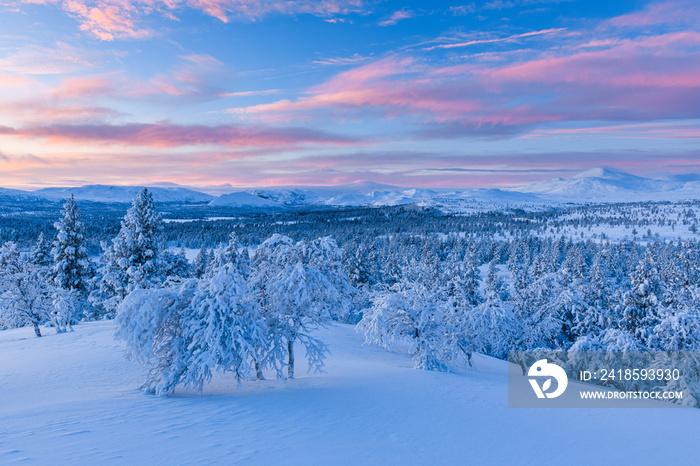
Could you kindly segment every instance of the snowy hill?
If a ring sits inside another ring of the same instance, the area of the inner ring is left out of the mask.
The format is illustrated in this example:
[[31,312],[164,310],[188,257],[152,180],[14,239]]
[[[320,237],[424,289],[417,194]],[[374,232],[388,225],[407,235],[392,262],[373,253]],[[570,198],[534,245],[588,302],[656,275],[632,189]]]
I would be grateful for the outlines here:
[[0,200],[15,201],[31,201],[44,200],[44,197],[30,192],[14,189],[4,188],[0,188]]
[[61,464],[274,464],[302,465],[315,464],[412,465],[441,464],[537,465],[638,464],[697,464],[699,454],[693,449],[700,432],[700,409],[508,409],[506,363],[488,358],[476,357],[477,370],[458,373],[416,371],[407,355],[362,345],[362,339],[351,326],[339,325],[319,331],[316,335],[327,343],[332,353],[322,374],[306,374],[303,358],[299,358],[298,378],[285,382],[270,380],[245,384],[238,390],[234,380],[217,374],[201,395],[180,391],[168,398],[155,398],[137,390],[143,375],[140,369],[124,359],[121,347],[112,339],[113,322],[81,323],[73,333],[55,334],[50,330],[40,339],[28,328],[0,332],[0,392],[3,398],[0,413],[0,463]]
[[516,192],[535,194],[553,199],[566,199],[588,201],[619,201],[660,200],[677,200],[687,198],[696,199],[700,198],[700,182],[684,182],[668,180],[657,180],[636,176],[622,171],[605,168],[593,168],[580,173],[570,178],[557,178],[535,183],[526,186],[510,189]]
[[323,204],[337,206],[385,206],[409,204],[425,201],[431,199],[437,194],[435,191],[419,189],[406,189],[396,188],[391,190],[385,190],[365,192],[361,191],[356,192],[339,194],[325,200]]
[[228,194],[224,194],[213,200],[208,204],[211,206],[249,207],[280,207],[280,204],[271,199],[261,197],[257,195],[243,191],[241,192],[236,192]]
[[[130,203],[143,188],[139,186],[86,185],[88,186],[65,188],[45,188],[34,192],[35,194],[51,200],[61,201],[74,194],[76,200],[82,200],[107,203]],[[181,187],[148,187],[155,201],[166,203],[199,203],[211,201],[213,196]]]
[[[675,201],[700,198],[700,175],[691,174],[671,176],[665,179],[651,179],[608,168],[592,168],[569,178],[556,178],[519,187],[499,189],[418,189],[361,181],[333,186],[290,186],[263,188],[234,188],[228,185],[197,189],[166,183],[150,188],[157,202],[182,203],[208,203],[212,206],[222,206],[252,208],[283,208],[303,206],[386,206],[416,204],[435,207],[450,211],[467,211],[473,209],[513,208],[536,209],[561,203],[594,202]],[[115,186],[92,185],[75,188],[46,188],[31,192],[0,188],[0,199],[14,199],[62,201],[73,193],[77,199],[101,202],[129,203],[142,188],[134,186]],[[196,190],[215,192],[216,196]]]
[[313,192],[308,190],[296,188],[289,189],[283,188],[277,189],[252,189],[245,191],[247,192],[261,198],[269,200],[278,205],[285,206],[294,206],[316,204],[321,200],[321,197]]

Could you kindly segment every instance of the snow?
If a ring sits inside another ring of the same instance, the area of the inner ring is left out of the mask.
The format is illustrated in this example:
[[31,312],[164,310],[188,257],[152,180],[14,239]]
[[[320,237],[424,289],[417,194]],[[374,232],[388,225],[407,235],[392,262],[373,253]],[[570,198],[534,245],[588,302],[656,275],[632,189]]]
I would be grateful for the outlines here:
[[659,201],[665,200],[672,201],[700,198],[700,184],[691,177],[687,181],[651,179],[633,175],[622,171],[608,168],[598,167],[587,170],[567,179],[557,178],[534,183],[523,187],[511,188],[512,191],[535,194],[553,200],[572,200],[578,202],[604,202]]
[[211,206],[233,206],[240,207],[244,206],[261,207],[272,207],[279,206],[279,204],[272,200],[263,198],[247,192],[234,192],[236,193],[225,194],[213,200],[208,204]]
[[[659,179],[646,178],[610,168],[596,167],[584,171],[569,178],[555,178],[517,187],[498,189],[421,189],[388,185],[365,181],[361,181],[333,186],[296,186],[237,188],[227,185],[205,188],[192,188],[162,183],[150,189],[156,202],[172,202],[189,203],[210,202],[210,206],[226,206],[260,208],[281,208],[308,205],[347,206],[390,206],[417,203],[444,209],[451,212],[464,212],[519,208],[532,211],[565,203],[583,203],[645,201],[677,201],[700,198],[700,175],[690,174]],[[131,201],[141,188],[133,186],[114,186],[92,185],[72,188],[46,188],[31,192],[0,188],[0,198],[62,200],[74,193],[77,200],[125,203]]]
[[[54,188],[44,188],[32,193],[50,200],[64,200],[73,194],[76,200],[83,200],[107,203],[130,203],[143,188],[138,186],[87,185],[80,187]],[[149,191],[156,202],[169,202],[194,203],[211,201],[213,196],[203,193],[179,187],[148,187]]]
[[238,390],[233,378],[217,376],[201,395],[178,390],[171,398],[156,398],[136,390],[144,378],[139,368],[122,357],[123,348],[112,339],[113,321],[79,324],[72,333],[55,334],[49,329],[42,338],[34,338],[31,327],[0,332],[0,406],[0,463],[96,464],[111,461],[126,464],[451,464],[660,464],[699,464],[700,455],[694,447],[700,431],[700,411],[693,409],[507,409],[506,363],[489,358],[476,357],[477,370],[452,373],[417,371],[407,355],[362,345],[363,338],[349,325],[335,325],[313,334],[328,344],[332,354],[326,361],[326,373],[308,376],[300,347],[297,378],[286,382],[273,380],[246,383]]

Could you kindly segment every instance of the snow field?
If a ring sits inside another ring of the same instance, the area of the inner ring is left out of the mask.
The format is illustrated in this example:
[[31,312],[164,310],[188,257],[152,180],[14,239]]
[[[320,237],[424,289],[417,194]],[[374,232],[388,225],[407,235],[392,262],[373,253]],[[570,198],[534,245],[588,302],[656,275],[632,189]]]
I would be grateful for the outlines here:
[[246,383],[238,389],[233,378],[219,375],[200,393],[189,393],[179,388],[168,398],[150,396],[136,389],[144,379],[141,369],[123,358],[123,348],[112,339],[113,322],[80,323],[72,333],[56,334],[47,329],[43,338],[34,338],[31,327],[0,332],[0,464],[61,464],[375,464],[380,465],[487,464],[656,464],[697,465],[700,461],[700,454],[695,446],[700,430],[700,411],[695,409],[539,410],[507,408],[506,362],[476,356],[476,370],[448,373],[417,371],[407,354],[362,345],[363,338],[350,325],[332,325],[313,334],[327,343],[332,353],[323,374],[307,374],[302,347],[298,348],[297,378],[286,382],[274,380]]

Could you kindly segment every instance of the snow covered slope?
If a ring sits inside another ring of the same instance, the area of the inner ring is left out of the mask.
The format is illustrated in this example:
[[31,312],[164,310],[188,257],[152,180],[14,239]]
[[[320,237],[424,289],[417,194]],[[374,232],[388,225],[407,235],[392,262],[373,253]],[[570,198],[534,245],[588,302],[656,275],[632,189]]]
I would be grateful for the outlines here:
[[324,374],[306,374],[299,347],[298,379],[285,382],[272,380],[246,384],[238,390],[233,379],[217,376],[201,395],[178,392],[170,398],[156,398],[136,390],[142,379],[141,371],[122,357],[122,348],[112,340],[113,325],[110,321],[77,325],[74,333],[56,334],[49,330],[38,340],[28,328],[0,332],[0,464],[210,464],[270,464],[303,465],[315,464],[410,465],[470,464],[479,465],[699,464],[700,454],[695,446],[700,430],[700,409],[537,410],[507,408],[506,364],[489,358],[475,358],[478,370],[455,374],[417,371],[405,355],[362,345],[362,339],[351,326],[337,325],[316,334],[327,343],[332,353]]
[[243,192],[236,192],[228,194],[224,194],[213,200],[208,204],[211,206],[220,206],[243,207],[279,207],[279,204],[273,200],[242,191]]
[[5,188],[0,188],[0,200],[21,201],[35,201],[44,199],[44,197],[30,192],[20,190]]
[[522,187],[511,189],[517,192],[534,194],[551,199],[561,199],[587,201],[620,201],[625,202],[645,200],[665,200],[700,199],[700,182],[693,181],[657,180],[636,176],[622,171],[606,168],[594,168],[580,173],[570,178],[558,178],[535,183]]
[[[224,206],[254,208],[283,208],[313,205],[338,206],[381,206],[410,204],[414,203],[441,208],[451,211],[459,211],[510,208],[536,209],[561,203],[580,202],[676,201],[691,199],[700,199],[700,175],[686,174],[663,179],[650,179],[608,168],[592,168],[569,178],[557,178],[514,188],[496,189],[422,189],[394,186],[363,181],[333,186],[291,186],[264,188],[234,188],[229,185],[216,186],[212,188],[218,197],[186,187],[168,184],[150,188],[157,202],[208,203],[213,206]],[[19,199],[28,196],[26,200],[37,199],[62,200],[74,193],[76,199],[103,202],[129,203],[142,187],[90,185],[77,188],[47,188],[32,192],[0,189],[0,197]]]
[[[50,200],[62,200],[74,195],[76,200],[84,200],[108,203],[130,203],[143,188],[138,186],[87,185],[87,186],[68,188],[46,188],[33,192]],[[180,187],[148,187],[156,202],[179,203],[198,203],[211,201],[214,197],[208,194],[203,193]]]
[[433,198],[437,193],[431,190],[395,188],[390,190],[384,190],[364,192],[361,191],[339,194],[325,200],[323,203],[327,205],[344,206],[384,206],[408,204],[426,201]]

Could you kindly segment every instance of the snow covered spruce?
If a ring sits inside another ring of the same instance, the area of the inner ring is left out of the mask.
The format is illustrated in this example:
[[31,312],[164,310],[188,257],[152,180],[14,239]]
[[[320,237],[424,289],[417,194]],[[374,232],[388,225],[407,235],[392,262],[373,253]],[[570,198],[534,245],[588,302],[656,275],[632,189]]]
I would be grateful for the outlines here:
[[28,257],[22,257],[15,243],[7,241],[0,249],[0,327],[10,328],[27,325],[33,325],[37,337],[41,337],[40,324],[50,323],[58,332],[64,332],[77,322],[80,312],[85,311],[89,277],[92,273],[85,246],[84,227],[80,219],[80,212],[71,196],[63,206],[62,218],[53,225],[59,231],[51,249],[42,232]]

